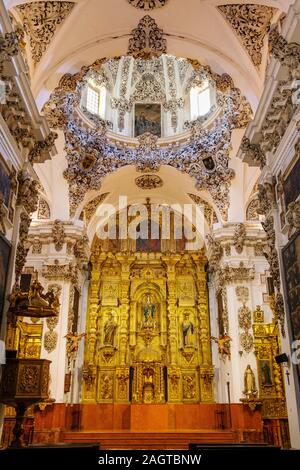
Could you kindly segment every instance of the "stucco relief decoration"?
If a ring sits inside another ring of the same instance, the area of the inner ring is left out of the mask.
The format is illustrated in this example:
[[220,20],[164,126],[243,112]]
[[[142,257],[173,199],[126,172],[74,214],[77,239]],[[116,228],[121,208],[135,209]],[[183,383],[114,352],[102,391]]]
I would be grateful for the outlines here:
[[86,204],[83,209],[87,224],[88,223],[89,223],[91,219],[96,212],[97,208],[105,199],[109,194],[110,193],[103,193],[93,199]]
[[147,190],[151,189],[155,189],[160,187],[163,185],[163,181],[158,175],[150,174],[145,174],[141,176],[140,176],[135,179],[135,183],[139,188]]
[[274,225],[274,219],[271,213],[272,209],[275,205],[274,190],[272,183],[266,181],[265,183],[258,186],[259,192],[258,196],[259,198],[259,213],[265,215],[265,220],[261,223],[266,234],[266,242],[264,246],[264,254],[269,264],[275,292],[274,295],[274,299],[275,319],[280,325],[282,335],[285,336],[285,329],[284,322],[285,316],[283,299],[281,291],[281,284],[278,252],[276,246],[276,235]]
[[246,212],[246,220],[252,221],[256,221],[259,220],[258,207],[259,209],[259,202],[257,197],[256,197],[250,201],[247,207]]
[[247,353],[251,352],[253,345],[253,337],[249,331],[252,325],[252,314],[250,308],[246,304],[249,299],[249,287],[240,285],[236,287],[235,291],[236,293],[237,300],[243,304],[238,310],[238,324],[241,331],[240,338],[240,343],[243,350]]
[[276,9],[268,6],[255,4],[229,4],[217,6],[236,33],[249,55],[254,65],[259,66],[262,61],[262,51],[264,43],[264,39],[268,32],[270,27],[271,21]]
[[237,253],[240,254],[242,253],[244,245],[246,238],[246,229],[243,223],[240,223],[235,226],[233,241],[234,246]]
[[216,240],[214,236],[209,234],[206,238],[207,238],[208,245],[209,259],[209,269],[211,273],[214,273],[218,268],[220,264],[220,261],[223,255],[223,249],[220,242]]
[[162,7],[166,4],[168,0],[127,0],[133,7],[146,11],[153,10],[153,9]]
[[295,201],[289,204],[286,216],[286,219],[289,226],[288,237],[290,238],[294,232],[295,231],[300,228],[300,200]]
[[[57,326],[59,321],[59,317],[57,315],[56,317],[48,318],[46,320],[46,324],[49,329],[49,330],[45,332],[44,339],[44,347],[45,349],[49,354],[55,350],[57,345],[58,339],[58,332],[54,331]],[[52,289],[54,293],[59,300],[60,297],[62,288],[60,285],[56,284],[50,284],[48,289]]]
[[24,210],[20,216],[19,235],[19,239],[16,250],[15,269],[15,278],[16,284],[18,284],[23,268],[25,264],[29,248],[28,234],[31,221],[30,215],[37,210],[38,200],[38,181],[33,179],[26,170],[19,170],[17,177],[18,182],[17,205],[18,205],[24,208]]
[[274,25],[271,29],[269,36],[269,48],[274,57],[287,66],[292,69],[298,67],[300,60],[300,44],[295,42],[289,43],[284,37],[279,34],[278,25]]
[[78,271],[77,266],[71,263],[67,264],[59,264],[59,260],[55,259],[53,264],[44,264],[42,268],[42,276],[46,279],[54,281],[62,280],[69,281],[69,280],[76,285],[78,278]]
[[147,15],[140,20],[137,28],[133,29],[131,35],[132,36],[129,41],[128,55],[131,55],[137,58],[144,58],[157,57],[161,55],[166,53],[166,39],[162,36],[164,36],[163,30],[159,28],[154,19]]
[[[232,130],[246,125],[252,116],[249,104],[230,80],[226,80],[227,85],[225,94],[219,91],[221,105],[218,117],[209,128],[201,130],[179,144],[159,145],[157,136],[146,134],[138,137],[138,144],[130,145],[108,141],[107,134],[109,123],[98,118],[97,122],[87,126],[78,112],[81,97],[80,90],[87,80],[91,71],[98,71],[104,66],[116,68],[112,60],[100,59],[88,67],[84,67],[75,75],[65,74],[43,109],[45,115],[52,128],[62,130],[65,135],[68,166],[63,175],[69,183],[70,215],[74,215],[78,207],[83,201],[88,191],[100,189],[102,179],[108,174],[126,165],[134,165],[138,171],[150,173],[158,171],[161,165],[168,165],[188,174],[195,179],[196,190],[205,190],[209,192],[223,219],[227,220],[229,201],[229,191],[234,172],[229,166]],[[159,85],[159,90],[166,90],[161,80],[162,59],[167,59],[170,77],[173,72],[173,63],[178,59],[167,56],[133,63],[134,83],[138,84],[145,70],[151,69],[151,74]],[[135,60],[131,57],[122,57],[122,76],[120,90],[121,98],[129,100],[128,91],[128,71],[130,62]],[[221,77],[211,71],[209,67],[203,66],[197,62],[191,72],[194,78],[198,76],[216,82]],[[82,168],[82,155],[93,151],[94,161],[92,168]],[[208,170],[202,161],[209,158],[213,160],[215,168]],[[176,89],[172,90],[172,100],[178,100]],[[121,118],[124,110],[118,107]]]
[[29,153],[28,158],[28,160],[32,163],[41,163],[46,159],[49,157],[49,153],[52,149],[54,145],[55,140],[57,139],[58,135],[56,132],[50,132],[46,138],[42,141],[37,141],[34,146]]
[[36,64],[39,62],[54,36],[58,26],[63,22],[70,13],[75,4],[74,2],[56,1],[44,1],[39,2],[31,2],[16,6],[16,8],[21,17],[26,34],[30,37],[30,45],[33,62]]
[[250,164],[253,164],[260,167],[260,169],[263,169],[266,164],[266,157],[261,148],[259,144],[252,144],[249,139],[245,135],[242,140],[240,148],[244,155],[244,161]]
[[53,241],[56,251],[60,251],[62,250],[65,239],[65,231],[63,222],[57,219],[53,222],[52,231],[52,235]]
[[44,199],[40,197],[39,199],[38,206],[38,211],[37,215],[38,219],[50,219],[50,208],[48,202]]
[[212,224],[217,223],[218,219],[216,214],[212,206],[206,201],[202,198],[200,196],[189,193],[188,195],[193,201],[196,204],[202,208],[204,212],[204,216],[209,226],[212,226]]

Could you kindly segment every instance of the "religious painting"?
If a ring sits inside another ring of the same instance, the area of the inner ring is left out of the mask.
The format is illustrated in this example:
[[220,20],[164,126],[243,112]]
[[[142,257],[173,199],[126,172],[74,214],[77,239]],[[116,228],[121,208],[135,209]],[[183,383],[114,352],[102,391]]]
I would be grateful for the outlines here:
[[3,309],[4,305],[5,295],[6,280],[9,262],[9,258],[11,249],[11,246],[9,242],[1,235],[0,236],[0,324],[1,324]]
[[134,129],[134,136],[137,137],[145,133],[150,133],[160,138],[161,136],[161,105],[156,103],[136,103],[135,106]]
[[298,159],[293,167],[287,176],[286,176],[283,184],[284,188],[284,193],[286,208],[288,208],[288,206],[291,202],[295,201],[300,193],[300,187],[299,183],[300,179],[300,159]]
[[260,367],[261,385],[264,386],[272,386],[273,384],[271,368],[271,361],[269,360],[260,360]]
[[4,201],[4,203],[7,207],[9,206],[11,187],[11,182],[8,173],[1,160],[0,161],[0,193],[3,197]]
[[[136,251],[143,252],[160,252],[161,250],[160,228],[159,226],[155,221],[151,220],[149,224],[148,231],[148,238],[145,239],[140,237],[136,239]],[[155,238],[151,236],[151,232],[159,234],[159,238]],[[137,234],[141,231],[140,224],[137,227]]]
[[146,239],[138,238],[136,241],[136,251],[143,252],[160,252],[161,250],[161,240],[159,239]]
[[[300,230],[293,237],[287,246],[282,250],[282,256],[285,274],[285,283],[288,307],[292,333],[292,340],[295,341],[300,339]],[[299,380],[300,380],[300,366],[298,363],[297,367]]]

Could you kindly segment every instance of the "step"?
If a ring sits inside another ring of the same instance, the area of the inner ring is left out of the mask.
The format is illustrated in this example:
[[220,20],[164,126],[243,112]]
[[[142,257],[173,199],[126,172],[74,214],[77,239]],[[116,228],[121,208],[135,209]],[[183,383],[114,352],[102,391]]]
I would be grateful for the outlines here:
[[196,432],[192,431],[169,432],[171,431],[161,432],[107,431],[65,432],[63,435],[63,441],[67,443],[99,443],[101,449],[109,450],[118,449],[123,450],[127,449],[132,450],[138,449],[149,450],[161,450],[165,449],[187,450],[190,443],[199,444],[233,444],[238,442],[237,435],[234,431],[209,431],[205,430]]

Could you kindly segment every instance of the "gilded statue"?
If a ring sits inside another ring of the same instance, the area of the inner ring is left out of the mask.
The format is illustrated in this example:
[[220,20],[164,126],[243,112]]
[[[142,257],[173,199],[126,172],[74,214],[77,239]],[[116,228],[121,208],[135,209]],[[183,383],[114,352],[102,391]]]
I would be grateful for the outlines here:
[[185,313],[184,314],[184,319],[182,323],[183,343],[184,347],[189,346],[193,346],[194,344],[194,326],[192,322],[189,317],[189,313],[187,312]]
[[144,321],[145,323],[149,323],[151,319],[152,321],[154,320],[155,310],[155,304],[152,303],[150,295],[147,296],[147,301],[143,308]]
[[109,311],[108,315],[108,319],[105,324],[104,327],[104,345],[107,346],[114,346],[114,340],[117,327],[117,325],[114,320],[113,317],[113,313]]
[[244,376],[244,388],[243,393],[247,398],[253,396],[257,394],[256,384],[255,381],[255,377],[250,365],[248,364],[245,371]]

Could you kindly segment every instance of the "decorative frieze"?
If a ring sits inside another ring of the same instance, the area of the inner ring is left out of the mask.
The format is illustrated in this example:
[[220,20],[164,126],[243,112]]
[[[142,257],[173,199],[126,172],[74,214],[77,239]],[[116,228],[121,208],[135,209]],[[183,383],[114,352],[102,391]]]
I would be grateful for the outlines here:
[[249,267],[245,266],[243,262],[241,261],[238,266],[234,266],[226,264],[220,267],[220,265],[216,271],[217,277],[219,285],[223,285],[232,283],[237,282],[245,281],[249,282],[254,279],[255,275],[255,270],[253,266]]
[[67,264],[60,264],[58,260],[54,260],[54,264],[44,264],[42,270],[42,276],[46,279],[53,281],[61,280],[70,281],[77,284],[78,273],[77,266],[71,263]]

